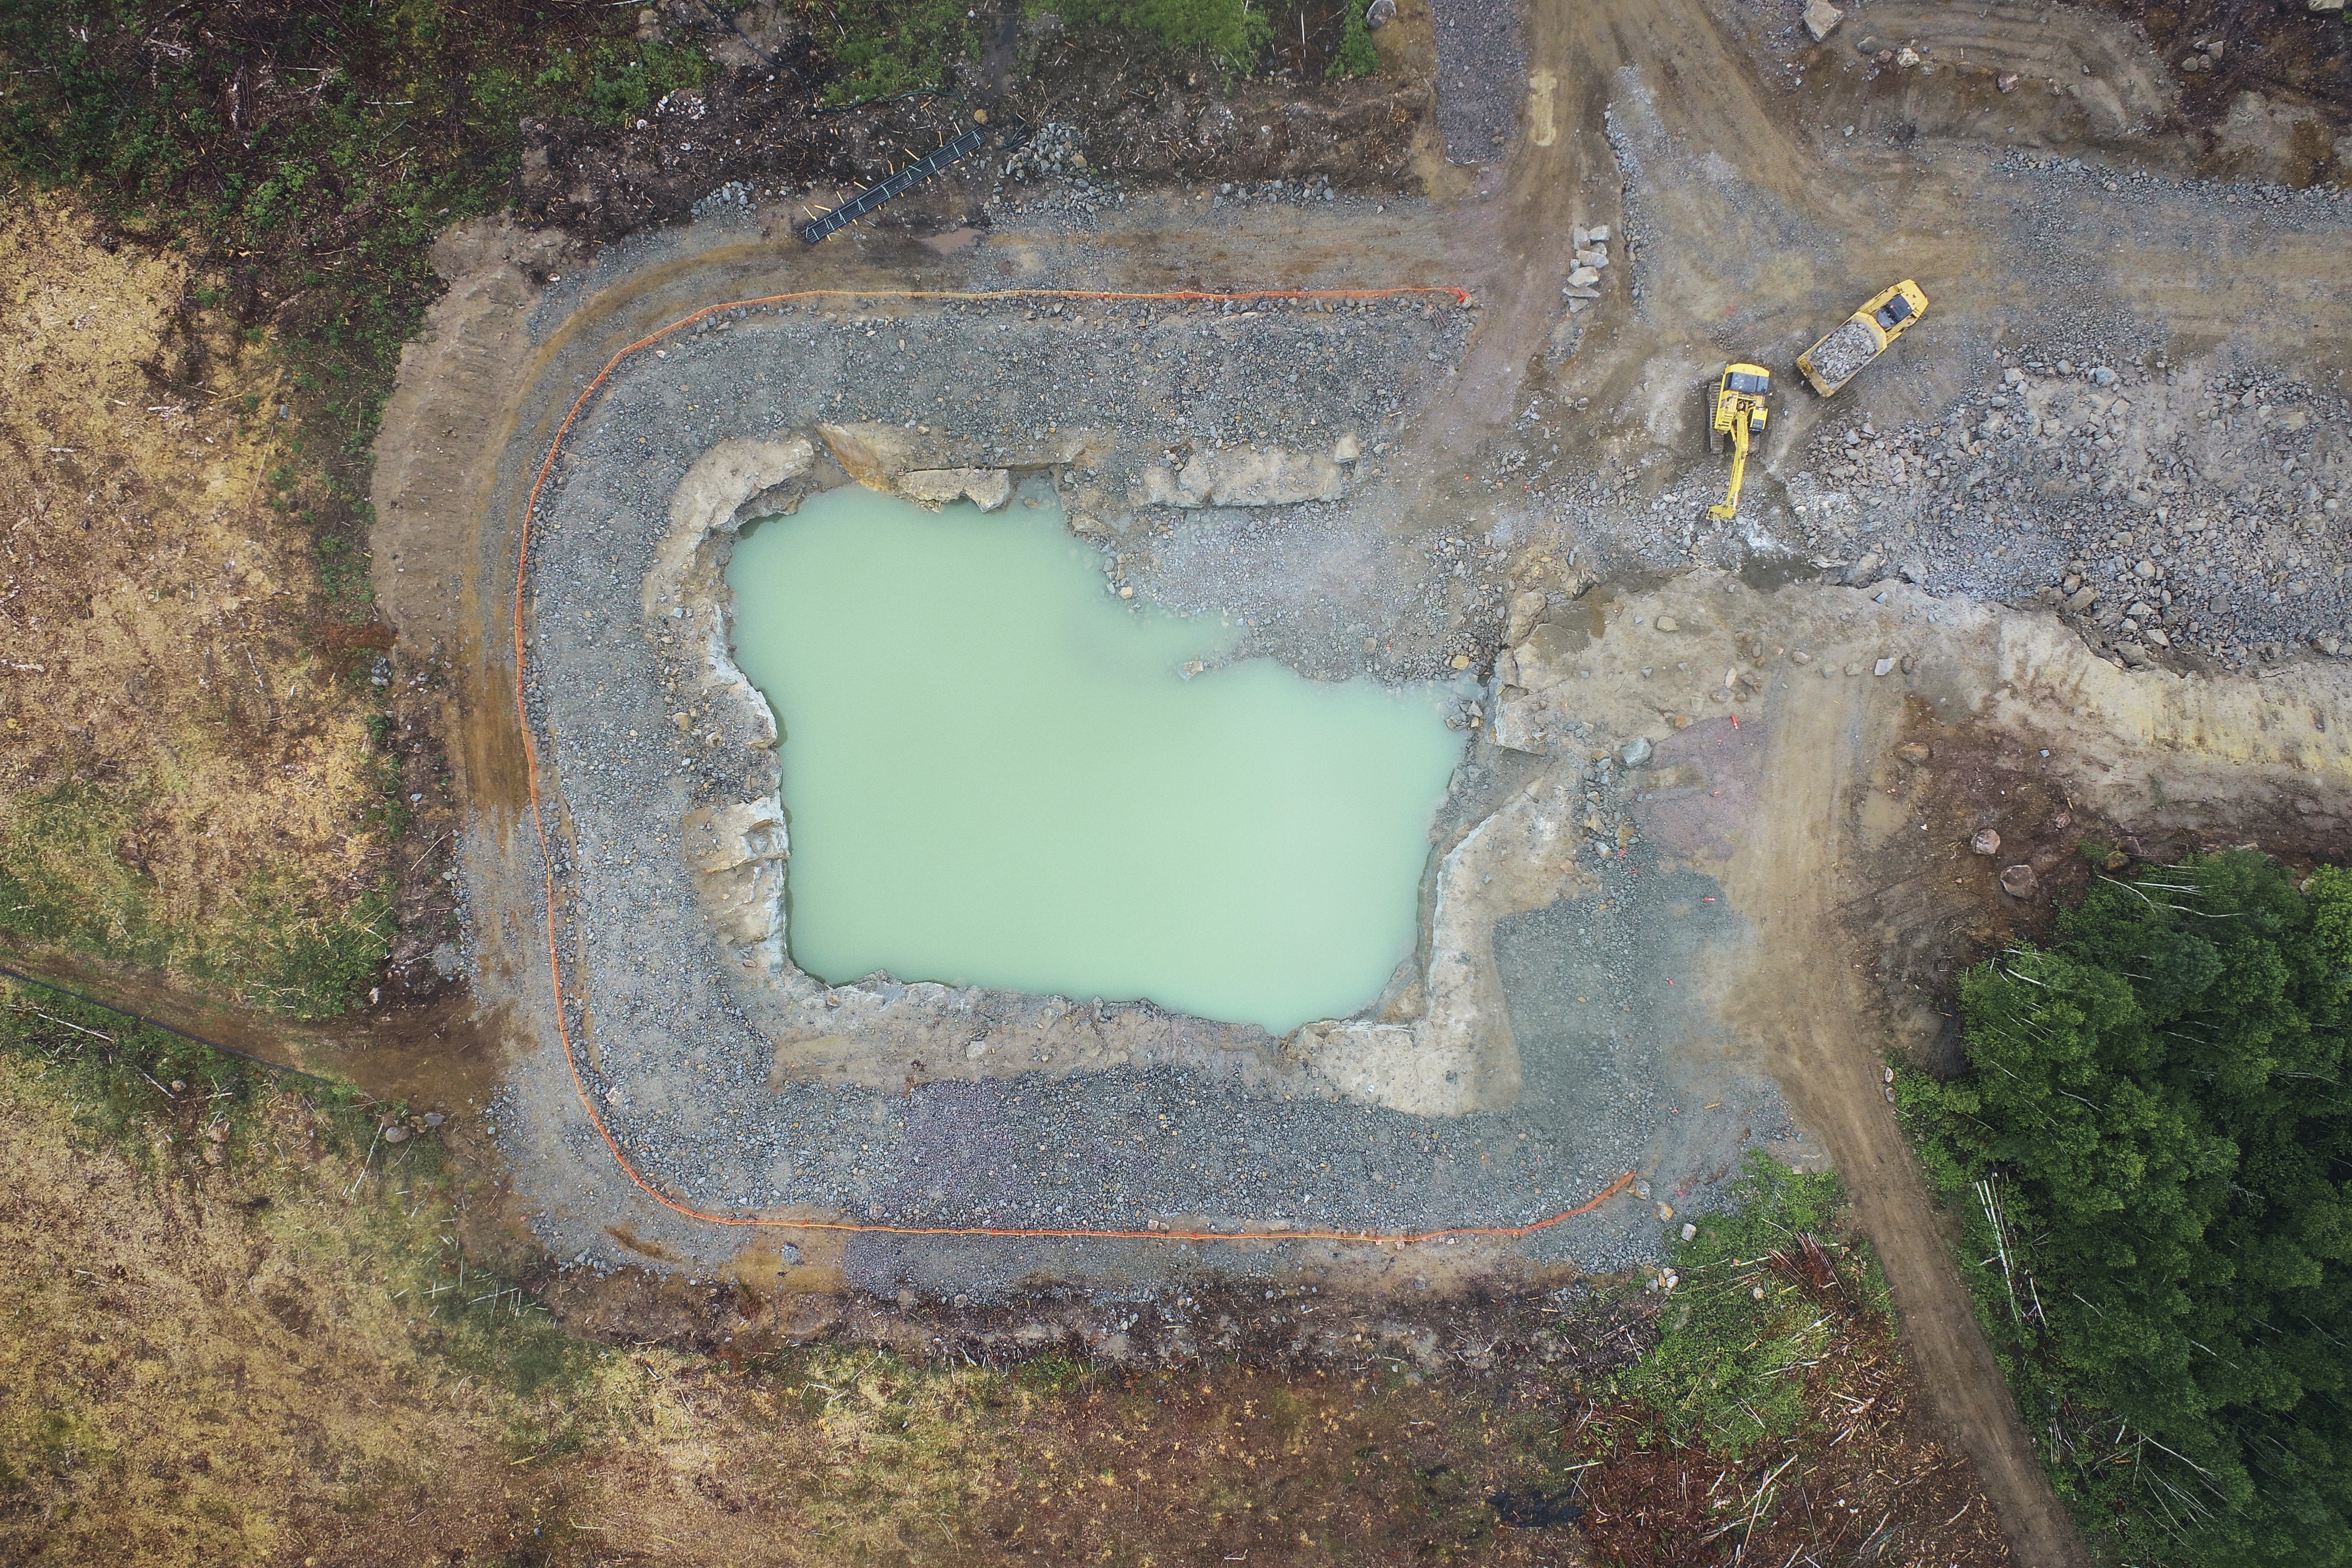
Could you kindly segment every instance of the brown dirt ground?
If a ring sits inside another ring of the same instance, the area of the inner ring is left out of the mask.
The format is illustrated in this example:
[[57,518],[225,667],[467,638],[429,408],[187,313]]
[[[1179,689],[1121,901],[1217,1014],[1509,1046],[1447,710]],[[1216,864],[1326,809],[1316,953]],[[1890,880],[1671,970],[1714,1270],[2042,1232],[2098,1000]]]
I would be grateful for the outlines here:
[[[2352,855],[2352,832],[2341,819],[2315,810],[2314,801],[2270,800],[2260,791],[2226,803],[2225,820],[2212,813],[2151,812],[2117,817],[2076,797],[2037,760],[2034,742],[1974,718],[1938,723],[1926,701],[1907,701],[1898,745],[1879,760],[1861,815],[1927,826],[1924,833],[1890,832],[1856,868],[1866,890],[1838,911],[1884,993],[1883,1020],[1914,1066],[1948,1076],[1964,1067],[1954,1004],[1959,973],[2013,942],[2054,941],[2058,909],[2078,903],[2098,876],[2132,862],[2170,864],[2189,855],[2252,841],[2298,872]],[[2034,868],[2039,890],[2029,900],[2011,899],[2000,887],[2001,869],[2020,863]],[[1987,827],[2000,835],[1999,853],[1987,857],[1971,852],[1969,839]]]
[[1855,1197],[1855,1224],[1877,1248],[1902,1313],[1904,1342],[1933,1393],[1935,1415],[1948,1443],[1978,1465],[2018,1560],[2038,1564],[2081,1563],[2083,1550],[2037,1463],[1948,1257],[1937,1214],[1893,1118],[1885,1114],[1876,1001],[1863,958],[1872,945],[1849,935],[1844,900],[1876,879],[1862,861],[1871,841],[1864,827],[1879,759],[1895,750],[1886,735],[1862,733],[1843,682],[1798,680],[1780,705],[1760,793],[1767,804],[1724,879],[1738,907],[1769,911],[1769,947],[1727,1011],[1778,1046],[1772,1069],[1807,1126],[1822,1138]]

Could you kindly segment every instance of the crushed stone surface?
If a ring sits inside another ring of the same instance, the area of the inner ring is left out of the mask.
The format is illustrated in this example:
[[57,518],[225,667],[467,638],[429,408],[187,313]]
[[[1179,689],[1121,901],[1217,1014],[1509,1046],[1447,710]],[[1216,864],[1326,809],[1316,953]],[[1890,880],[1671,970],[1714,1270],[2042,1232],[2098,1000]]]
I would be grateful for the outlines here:
[[1469,0],[1432,0],[1431,12],[1437,54],[1436,115],[1449,161],[1467,164],[1493,163],[1503,155],[1517,122],[1527,82],[1528,65],[1516,6]]

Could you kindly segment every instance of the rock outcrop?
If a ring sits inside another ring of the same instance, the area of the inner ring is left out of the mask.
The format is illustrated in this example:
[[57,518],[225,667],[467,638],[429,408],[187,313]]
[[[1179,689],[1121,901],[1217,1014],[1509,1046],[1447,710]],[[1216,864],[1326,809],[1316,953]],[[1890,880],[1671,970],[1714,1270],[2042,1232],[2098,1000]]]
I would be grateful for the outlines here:
[[667,533],[656,543],[655,564],[645,579],[641,595],[645,614],[652,617],[665,603],[677,603],[691,585],[701,597],[715,590],[719,564],[703,548],[717,534],[731,534],[745,520],[739,513],[744,503],[805,476],[814,464],[814,447],[803,436],[772,438],[733,438],[717,443],[692,465],[672,496]]
[[1179,471],[1158,466],[1145,472],[1139,502],[1187,508],[1272,506],[1337,500],[1346,492],[1347,473],[1334,457],[1294,452],[1279,447],[1243,447],[1196,452]]
[[895,486],[898,493],[933,509],[967,498],[986,512],[1000,510],[1007,504],[1012,493],[1011,474],[1003,468],[957,468],[910,470],[898,476]]
[[[796,505],[799,486],[814,466],[814,447],[798,435],[773,438],[735,438],[718,443],[691,466],[672,496],[667,532],[656,544],[656,560],[640,590],[646,627],[702,648],[700,681],[714,703],[735,710],[738,728],[762,749],[774,746],[777,731],[772,711],[733,661],[727,630],[725,566],[735,532],[748,521]],[[696,808],[681,817],[682,851],[715,937],[734,959],[774,972],[784,966],[786,831],[780,794],[772,790],[752,799]]]
[[779,799],[772,796],[698,808],[681,817],[682,852],[705,913],[726,948],[772,972],[781,967],[784,960],[782,907],[789,849],[786,826]]
[[871,422],[845,424],[819,423],[815,432],[851,478],[869,489],[914,496],[902,482],[915,474],[959,471],[1003,473],[1097,466],[1114,450],[1116,437],[1103,430],[1076,428],[1049,432],[1044,438],[988,446],[973,438],[941,430]]

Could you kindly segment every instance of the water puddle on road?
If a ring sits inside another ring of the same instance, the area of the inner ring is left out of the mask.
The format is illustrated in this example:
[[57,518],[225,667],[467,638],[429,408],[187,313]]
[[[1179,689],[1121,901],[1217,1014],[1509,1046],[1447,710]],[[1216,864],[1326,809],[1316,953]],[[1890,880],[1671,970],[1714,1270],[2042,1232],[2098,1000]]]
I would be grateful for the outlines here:
[[737,659],[778,714],[790,837],[788,942],[797,965],[837,984],[875,973],[1032,993],[1150,1000],[1172,1010],[1281,1031],[1369,1004],[1412,949],[1429,823],[1463,745],[1442,720],[1442,690],[1311,681],[1265,658],[1215,667],[1235,633],[1214,620],[1137,610],[1106,595],[1099,554],[1071,537],[1050,503],[984,515],[966,502],[933,514],[897,499],[854,488],[813,498],[795,515],[760,522],[737,546],[730,570]]

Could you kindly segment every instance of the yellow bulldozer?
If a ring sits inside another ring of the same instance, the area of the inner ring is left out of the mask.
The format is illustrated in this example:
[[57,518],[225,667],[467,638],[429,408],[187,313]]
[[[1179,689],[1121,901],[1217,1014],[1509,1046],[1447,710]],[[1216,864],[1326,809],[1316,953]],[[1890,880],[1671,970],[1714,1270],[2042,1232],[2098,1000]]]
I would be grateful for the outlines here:
[[1726,501],[1708,509],[1710,518],[1726,521],[1736,516],[1746,465],[1751,450],[1754,433],[1762,431],[1769,417],[1769,372],[1758,364],[1730,363],[1720,376],[1714,405],[1710,433],[1710,450],[1719,453],[1727,436],[1733,444],[1734,455]]

